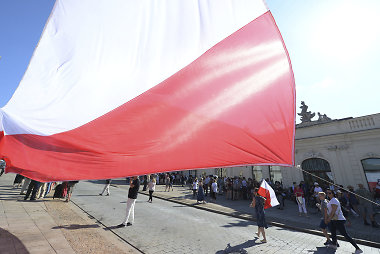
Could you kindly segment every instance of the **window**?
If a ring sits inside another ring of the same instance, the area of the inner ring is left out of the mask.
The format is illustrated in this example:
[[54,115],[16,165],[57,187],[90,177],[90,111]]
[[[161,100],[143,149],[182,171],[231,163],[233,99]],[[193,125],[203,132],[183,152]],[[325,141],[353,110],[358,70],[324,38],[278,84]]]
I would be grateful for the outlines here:
[[215,168],[215,175],[219,176],[218,177],[222,178],[226,177],[227,173],[227,172],[226,168]]
[[282,182],[282,178],[281,167],[279,166],[269,166],[270,179],[272,183],[275,183],[277,181]]
[[333,182],[333,179],[330,166],[328,162],[328,161],[325,160],[320,158],[311,158],[303,161],[301,165],[302,169],[310,173],[310,174],[303,172],[304,179],[306,183],[307,183],[311,186],[313,186],[314,182],[318,182],[321,186],[327,187],[329,184],[326,182],[321,180],[320,178],[321,178],[329,182]]
[[363,159],[361,162],[367,179],[368,185],[371,190],[376,187],[377,181],[379,181],[380,179],[380,158],[366,158],[368,159]]
[[253,179],[254,179],[259,182],[260,181],[262,180],[262,171],[260,167],[258,167],[252,166],[252,173]]

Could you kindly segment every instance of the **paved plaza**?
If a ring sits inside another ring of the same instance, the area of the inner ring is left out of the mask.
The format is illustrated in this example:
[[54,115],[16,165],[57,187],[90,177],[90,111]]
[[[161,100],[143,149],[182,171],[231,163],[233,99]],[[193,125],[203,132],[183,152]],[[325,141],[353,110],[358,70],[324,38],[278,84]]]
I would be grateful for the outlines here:
[[121,241],[108,231],[104,230],[102,226],[97,224],[72,203],[65,203],[61,200],[54,200],[48,197],[44,200],[30,201],[24,201],[23,196],[19,195],[21,189],[13,189],[12,185],[15,175],[13,174],[7,174],[0,177],[0,254],[48,254],[57,253],[62,254],[97,253],[140,253],[134,249]]
[[[8,174],[0,178],[0,253],[137,253],[244,253],[353,253],[354,249],[348,242],[340,241],[340,248],[336,251],[326,248],[322,243],[326,240],[320,236],[276,226],[270,226],[267,230],[268,243],[262,245],[255,235],[257,227],[252,218],[252,209],[247,206],[245,201],[231,201],[225,200],[219,196],[216,203],[208,203],[204,205],[195,205],[189,194],[189,190],[180,186],[174,188],[173,192],[163,192],[163,186],[158,186],[152,203],[147,203],[148,197],[141,191],[136,202],[135,221],[132,227],[119,228],[115,227],[124,220],[128,186],[125,184],[125,180],[114,180],[111,189],[111,196],[98,196],[104,186],[104,181],[82,181],[76,185],[71,202],[67,203],[49,198],[35,202],[25,201],[18,195],[19,189],[11,189],[14,175]],[[359,244],[364,252],[380,254],[379,249]],[[274,212],[288,212],[272,208],[268,210],[268,216],[274,216]],[[243,207],[247,207],[247,212],[244,216]],[[291,209],[290,203],[287,209]]]
[[[196,208],[223,214],[238,217],[236,218],[253,219],[253,209],[249,207],[250,200],[234,200],[236,201],[227,200],[224,195],[217,195],[217,202],[208,202],[207,204],[197,205],[194,198],[192,196],[192,191],[188,187],[174,186],[173,191],[165,192],[165,185],[158,185],[157,190],[154,195],[157,197],[174,202],[191,206]],[[273,225],[301,231],[310,232],[322,235],[319,226],[321,215],[316,209],[312,214],[310,210],[307,218],[306,216],[298,217],[298,205],[292,201],[286,200],[284,210],[280,210],[276,208],[266,209],[266,217]],[[357,217],[349,216],[352,223],[350,227],[346,227],[351,236],[359,240],[380,243],[380,229],[369,226],[364,226],[361,217]],[[128,189],[129,187],[124,180],[113,181],[115,186]],[[147,192],[140,191],[140,193],[147,195]]]

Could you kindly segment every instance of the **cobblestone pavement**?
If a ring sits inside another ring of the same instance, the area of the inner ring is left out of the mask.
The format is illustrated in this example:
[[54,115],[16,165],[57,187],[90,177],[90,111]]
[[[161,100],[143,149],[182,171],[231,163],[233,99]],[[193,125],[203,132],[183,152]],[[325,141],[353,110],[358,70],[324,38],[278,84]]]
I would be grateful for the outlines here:
[[[125,211],[127,195],[126,187],[111,187],[111,196],[98,196],[104,185],[97,181],[79,182],[74,191],[72,201],[125,240],[145,253],[256,253],[260,252],[265,253],[353,253],[354,249],[348,242],[340,241],[341,246],[336,252],[323,246],[323,237],[272,226],[267,230],[268,243],[262,245],[254,235],[257,228],[254,222],[197,209],[191,206],[178,204],[155,198],[151,204],[147,202],[148,197],[140,194],[136,202],[135,221],[132,227],[119,228],[115,227],[125,219]],[[359,245],[365,253],[375,253],[380,254],[380,250],[371,247]]]

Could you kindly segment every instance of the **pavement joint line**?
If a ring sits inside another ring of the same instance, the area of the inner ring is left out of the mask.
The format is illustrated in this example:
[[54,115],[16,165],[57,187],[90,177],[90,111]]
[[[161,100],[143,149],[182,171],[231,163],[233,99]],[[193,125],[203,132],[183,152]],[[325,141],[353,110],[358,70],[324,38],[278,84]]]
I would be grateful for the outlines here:
[[[191,203],[189,202],[185,202],[186,199],[172,197],[168,197],[161,195],[153,194],[154,197],[159,199],[164,200],[175,203],[189,206],[194,208],[211,212],[223,215],[237,218],[250,221],[256,221],[252,216],[247,214],[243,213],[237,211],[236,214],[227,212],[220,211],[212,208],[202,206],[198,206],[198,204]],[[300,232],[307,233],[319,236],[324,236],[322,232],[320,231],[303,228],[292,226],[277,222],[272,221],[267,223],[273,226],[289,229]],[[353,238],[356,242],[358,244],[376,248],[380,248],[380,243],[375,242],[357,238]],[[342,240],[348,242],[343,236],[337,235],[337,239]],[[150,194],[140,191],[138,192],[143,195],[147,196]]]
[[116,232],[111,229],[103,223],[97,219],[92,215],[86,211],[76,203],[74,201],[70,200],[70,202],[74,204],[76,206],[82,211],[87,214],[90,218],[95,220],[96,222],[96,223],[100,224],[109,231],[110,231],[115,235],[121,240],[129,245],[141,253],[145,254],[142,250],[136,247],[136,246],[129,242],[121,236]]

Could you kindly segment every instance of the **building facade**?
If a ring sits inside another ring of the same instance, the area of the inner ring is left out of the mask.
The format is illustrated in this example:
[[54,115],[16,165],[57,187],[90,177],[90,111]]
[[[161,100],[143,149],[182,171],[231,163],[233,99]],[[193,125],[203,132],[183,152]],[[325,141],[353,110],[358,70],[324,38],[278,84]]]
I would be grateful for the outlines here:
[[209,174],[223,176],[242,176],[259,180],[263,178],[268,178],[272,181],[281,181],[285,187],[290,187],[294,182],[298,183],[303,180],[311,184],[317,181],[322,185],[329,185],[326,181],[345,186],[352,185],[355,189],[359,183],[372,189],[380,178],[380,113],[361,117],[322,121],[314,121],[302,123],[296,126],[295,145],[295,161],[296,167],[266,166],[247,166],[227,168],[221,168],[192,171],[187,172],[193,175]]

